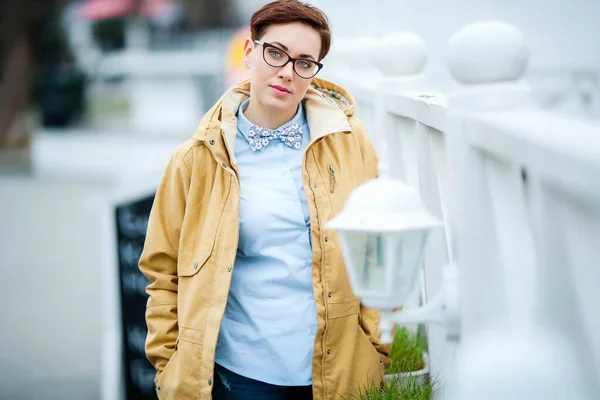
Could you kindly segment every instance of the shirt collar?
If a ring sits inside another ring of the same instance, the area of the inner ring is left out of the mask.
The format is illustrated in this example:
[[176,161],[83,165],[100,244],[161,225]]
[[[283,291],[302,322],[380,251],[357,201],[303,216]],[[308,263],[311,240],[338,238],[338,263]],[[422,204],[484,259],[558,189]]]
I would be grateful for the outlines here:
[[[238,130],[243,134],[246,139],[248,139],[248,134],[250,126],[253,125],[244,115],[244,111],[248,106],[250,99],[249,97],[241,103],[237,113],[237,122]],[[291,125],[296,124],[303,126],[307,123],[305,115],[304,107],[301,101],[300,103],[296,115],[288,122],[276,129],[280,130],[285,128]]]

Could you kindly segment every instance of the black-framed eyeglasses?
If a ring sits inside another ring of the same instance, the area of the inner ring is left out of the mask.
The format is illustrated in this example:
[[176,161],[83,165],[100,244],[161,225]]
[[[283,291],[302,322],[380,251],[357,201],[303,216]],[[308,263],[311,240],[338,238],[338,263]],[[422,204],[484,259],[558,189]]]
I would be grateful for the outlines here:
[[301,78],[306,79],[311,79],[323,68],[323,64],[309,59],[297,58],[293,58],[290,56],[283,50],[269,43],[258,40],[253,41],[259,45],[263,46],[263,58],[267,64],[273,67],[282,68],[290,62],[292,62],[294,72]]

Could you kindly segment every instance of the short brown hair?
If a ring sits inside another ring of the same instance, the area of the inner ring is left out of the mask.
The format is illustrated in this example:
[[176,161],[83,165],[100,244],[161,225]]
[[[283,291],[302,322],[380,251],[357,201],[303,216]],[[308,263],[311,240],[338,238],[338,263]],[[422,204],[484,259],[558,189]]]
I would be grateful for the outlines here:
[[251,36],[253,40],[260,40],[270,25],[300,22],[308,25],[315,29],[320,35],[321,39],[321,48],[319,56],[319,61],[323,59],[329,51],[331,46],[331,33],[327,16],[318,8],[298,0],[277,0],[265,5],[253,14],[250,22]]

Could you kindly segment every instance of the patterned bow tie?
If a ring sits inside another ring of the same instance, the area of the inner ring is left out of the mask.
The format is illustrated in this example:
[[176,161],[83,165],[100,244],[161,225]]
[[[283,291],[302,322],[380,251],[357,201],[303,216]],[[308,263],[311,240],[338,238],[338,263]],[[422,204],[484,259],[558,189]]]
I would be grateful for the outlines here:
[[301,150],[301,145],[303,133],[302,128],[299,124],[293,124],[282,129],[271,130],[257,126],[252,124],[249,129],[248,137],[248,141],[253,151],[261,150],[269,144],[273,139],[279,139],[288,146],[297,150]]

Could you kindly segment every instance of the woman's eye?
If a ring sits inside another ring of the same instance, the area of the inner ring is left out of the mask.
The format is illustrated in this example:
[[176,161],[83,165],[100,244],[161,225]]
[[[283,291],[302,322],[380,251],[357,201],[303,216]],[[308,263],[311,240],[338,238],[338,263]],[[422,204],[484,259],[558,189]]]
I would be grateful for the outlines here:
[[273,58],[274,57],[278,58],[282,56],[280,52],[276,50],[270,50],[270,54]]
[[310,68],[311,65],[312,64],[306,61],[299,61],[298,64],[299,67],[306,69]]

